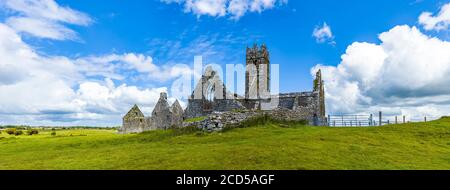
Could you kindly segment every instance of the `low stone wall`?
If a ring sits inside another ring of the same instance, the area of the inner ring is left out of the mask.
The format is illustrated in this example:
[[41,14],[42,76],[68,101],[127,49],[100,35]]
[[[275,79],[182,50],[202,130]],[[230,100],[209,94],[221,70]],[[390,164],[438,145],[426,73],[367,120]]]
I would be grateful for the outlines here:
[[204,120],[203,121],[188,123],[183,123],[183,127],[184,127],[194,126],[205,131],[211,132],[220,131],[221,131],[227,126],[235,125],[243,122],[251,118],[258,116],[261,113],[250,111],[246,112],[215,112],[213,113]]
[[271,119],[283,121],[309,121],[312,119],[307,116],[310,114],[305,113],[300,110],[278,109],[271,111],[243,111],[221,112],[214,112],[203,121],[187,123],[187,122],[183,123],[183,127],[188,127],[193,126],[208,132],[214,132],[221,131],[227,127],[240,126],[238,125],[253,118],[260,117],[264,116],[266,113]]

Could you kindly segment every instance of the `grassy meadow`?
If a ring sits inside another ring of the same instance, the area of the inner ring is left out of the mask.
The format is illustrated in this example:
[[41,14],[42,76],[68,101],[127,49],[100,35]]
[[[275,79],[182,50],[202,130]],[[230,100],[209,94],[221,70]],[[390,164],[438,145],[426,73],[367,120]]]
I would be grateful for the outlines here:
[[240,170],[244,169],[271,170],[285,169],[290,170],[326,170],[331,169],[346,170],[351,169],[364,170],[383,169],[396,170],[405,169],[409,170],[422,169],[450,169],[450,118],[444,118],[439,120],[426,123],[414,123],[365,128],[345,128],[313,127],[296,124],[287,125],[276,123],[268,123],[245,128],[234,129],[219,133],[205,133],[191,129],[146,132],[142,134],[119,135],[113,129],[59,129],[52,135],[53,130],[40,130],[38,135],[29,136],[25,134],[19,136],[7,135],[3,130],[0,136],[0,169],[66,170],[71,169],[124,169],[128,170],[141,169],[148,170],[153,169],[164,170],[173,169],[182,170],[203,169],[210,170],[223,169]]

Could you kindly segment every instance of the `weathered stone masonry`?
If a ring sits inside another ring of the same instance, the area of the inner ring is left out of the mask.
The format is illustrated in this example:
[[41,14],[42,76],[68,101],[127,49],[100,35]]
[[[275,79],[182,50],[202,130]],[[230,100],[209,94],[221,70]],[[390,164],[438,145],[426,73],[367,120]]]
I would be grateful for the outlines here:
[[168,129],[174,126],[181,126],[183,121],[183,110],[181,106],[177,100],[172,106],[169,106],[166,93],[161,93],[158,101],[152,113],[152,117],[145,117],[137,105],[134,105],[132,109],[123,117],[123,126],[119,129],[119,133],[125,134],[128,133],[140,133],[146,131],[154,130],[159,129]]
[[[207,68],[205,73],[197,85],[194,91],[188,100],[188,105],[185,112],[185,118],[193,118],[203,116],[207,116],[215,112],[229,112],[235,110],[262,110],[261,105],[265,102],[269,102],[273,99],[278,99],[278,105],[273,106],[297,114],[298,119],[307,120],[316,125],[321,125],[325,120],[325,99],[324,86],[320,70],[316,73],[316,77],[313,84],[314,90],[310,92],[300,92],[272,95],[264,99],[258,91],[255,97],[250,97],[250,86],[255,83],[259,84],[258,88],[263,88],[270,92],[268,87],[270,79],[269,75],[270,73],[269,66],[270,68],[269,54],[265,45],[262,45],[260,49],[256,45],[252,48],[247,48],[247,65],[252,64],[256,65],[257,70],[262,69],[264,72],[252,76],[247,70],[245,88],[246,88],[245,97],[234,94],[226,90],[223,83],[216,73]],[[217,89],[223,89],[219,94]]]
[[[161,96],[152,113],[152,117],[145,117],[136,105],[123,117],[123,125],[118,132],[123,133],[137,133],[150,130],[161,129],[167,129],[174,126],[179,127],[183,127],[195,125],[199,128],[208,131],[220,131],[227,125],[242,122],[253,117],[263,114],[269,114],[273,119],[298,121],[303,120],[309,121],[311,125],[325,125],[326,118],[324,85],[320,69],[316,74],[313,86],[313,91],[309,92],[298,92],[264,96],[257,91],[256,97],[250,97],[251,86],[257,84],[257,88],[264,88],[270,95],[270,69],[269,52],[264,44],[260,49],[256,45],[252,48],[247,48],[247,55],[246,62],[247,66],[253,64],[256,66],[257,74],[246,72],[245,93],[244,97],[238,95],[227,91],[223,82],[214,70],[208,67],[189,98],[187,107],[184,111],[177,100],[172,106],[169,106],[166,93],[161,93]],[[263,110],[262,105],[278,98],[274,110]],[[202,116],[208,116],[206,120],[195,123],[184,123],[183,120],[189,118],[196,118]]]

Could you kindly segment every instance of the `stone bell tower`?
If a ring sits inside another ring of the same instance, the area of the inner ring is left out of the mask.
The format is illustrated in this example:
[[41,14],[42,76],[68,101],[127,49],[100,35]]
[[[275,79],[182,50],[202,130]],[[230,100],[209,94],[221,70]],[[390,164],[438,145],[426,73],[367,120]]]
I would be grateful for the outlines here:
[[[251,48],[247,47],[246,56],[246,64],[247,68],[246,72],[245,93],[245,99],[261,99],[262,95],[260,92],[261,88],[266,90],[270,94],[270,68],[269,70],[270,64],[270,60],[269,53],[265,44],[264,44],[259,48],[257,44],[253,44],[255,45]],[[249,70],[249,65],[254,65],[257,70]],[[256,85],[256,92],[251,92],[252,85]]]

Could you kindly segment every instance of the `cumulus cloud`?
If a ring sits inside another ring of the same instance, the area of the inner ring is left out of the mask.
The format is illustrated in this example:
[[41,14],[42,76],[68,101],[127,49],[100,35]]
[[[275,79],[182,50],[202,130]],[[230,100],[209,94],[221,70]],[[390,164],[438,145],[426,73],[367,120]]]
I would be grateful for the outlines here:
[[[164,70],[151,63],[151,58],[142,55],[130,54],[105,56],[110,58],[105,64],[118,59],[125,65],[103,64],[98,64],[99,62],[86,62],[95,58],[86,58],[72,59],[61,56],[45,56],[37,53],[23,41],[18,33],[7,25],[0,23],[0,69],[0,124],[48,124],[67,125],[85,122],[97,125],[118,124],[122,115],[135,103],[140,105],[146,114],[150,114],[152,109],[159,97],[160,92],[167,92],[167,88],[141,88],[124,84],[116,85],[110,77],[115,77],[119,83],[122,78],[116,68],[126,67],[137,72],[160,72],[167,75],[175,76],[177,71]],[[106,59],[99,56],[97,59]]]
[[[40,0],[36,1],[26,0],[7,0],[0,3],[3,7],[13,11],[14,15],[6,18],[5,23],[0,23],[0,124],[59,125],[119,125],[122,115],[134,104],[138,104],[146,114],[150,114],[161,92],[167,92],[167,88],[144,88],[127,84],[132,76],[147,76],[143,81],[149,81],[154,80],[165,81],[190,72],[190,70],[180,66],[159,66],[153,63],[152,57],[141,54],[131,53],[73,58],[55,55],[44,55],[37,52],[23,40],[21,35],[25,33],[41,38],[64,40],[73,39],[77,37],[76,33],[61,24],[89,25],[92,21],[86,14],[65,7],[61,7],[52,0]],[[169,101],[174,102],[174,98],[169,98]]]
[[86,14],[66,7],[59,6],[54,0],[6,0],[0,4],[1,6],[11,12],[16,16],[11,17],[6,20],[6,24],[17,31],[32,35],[36,37],[45,38],[56,40],[77,40],[77,33],[63,24],[68,24],[86,26],[92,23],[92,19]]
[[444,4],[441,8],[440,12],[436,15],[433,16],[433,13],[429,12],[425,12],[421,14],[419,18],[419,23],[424,26],[422,27],[426,30],[436,30],[434,31],[446,30],[449,28],[450,24],[450,3]]
[[414,117],[432,116],[436,117],[450,114],[450,85],[450,50],[450,42],[427,36],[415,27],[404,25],[395,27],[379,36],[381,43],[377,44],[361,42],[355,42],[348,47],[346,52],[342,57],[341,62],[337,67],[318,65],[312,69],[312,73],[321,68],[326,84],[326,91],[329,113],[373,113],[382,110],[389,114],[403,114]]
[[327,25],[327,23],[325,23],[321,26],[316,26],[316,27],[313,31],[313,32],[312,36],[315,38],[317,43],[326,43],[335,44],[334,40],[334,36],[331,30],[330,26]]
[[45,20],[23,17],[13,17],[8,19],[6,23],[17,31],[19,32],[23,32],[42,38],[46,38],[58,40],[73,39],[77,39],[77,33],[72,30],[58,23],[54,22],[49,22]]
[[[106,114],[106,113],[123,115],[125,113],[130,109],[130,105],[139,104],[142,110],[148,115],[156,104],[161,92],[167,92],[167,88],[163,87],[150,89],[140,89],[135,86],[130,86],[123,84],[119,86],[115,86],[114,82],[110,79],[105,79],[105,82],[84,82],[79,85],[79,89],[76,92],[76,96],[74,101],[81,105],[83,109],[89,113]],[[169,101],[174,102],[172,98]]]
[[102,56],[93,56],[80,58],[75,61],[84,67],[81,68],[86,75],[95,76],[103,76],[120,80],[124,79],[124,77],[118,73],[122,73],[130,71],[136,71],[136,75],[140,75],[144,78],[157,81],[164,82],[185,75],[191,74],[192,70],[185,65],[167,65],[159,66],[153,63],[153,57],[141,54],[131,53],[126,53],[122,54],[113,54]]
[[191,12],[199,16],[206,15],[216,17],[221,17],[229,15],[234,19],[238,19],[243,16],[248,12],[257,12],[259,13],[265,10],[273,8],[278,5],[286,4],[289,0],[161,0],[162,2],[169,3],[174,3],[183,4],[185,12]]

